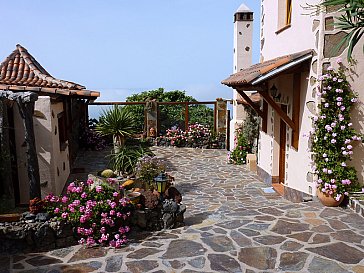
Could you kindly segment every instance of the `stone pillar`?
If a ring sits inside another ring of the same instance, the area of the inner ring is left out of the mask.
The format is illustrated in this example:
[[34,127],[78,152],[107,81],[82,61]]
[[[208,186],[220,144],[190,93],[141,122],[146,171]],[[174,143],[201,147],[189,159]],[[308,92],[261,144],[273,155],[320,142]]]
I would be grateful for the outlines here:
[[1,202],[0,211],[2,206],[4,209],[13,208],[15,207],[15,197],[13,184],[11,167],[9,135],[7,110],[7,106],[4,99],[0,99],[0,157],[1,155],[0,162],[0,178],[1,184],[0,184],[2,195],[0,198]]
[[222,99],[217,99],[216,108],[216,132],[218,133],[227,134],[227,101]]
[[[147,133],[147,137],[153,137],[153,133],[155,133],[155,136],[158,136],[158,124],[158,103],[154,100],[150,101],[147,101],[146,104],[145,109],[147,110],[145,111],[147,122],[147,127],[146,129]],[[152,136],[151,134],[152,132]]]

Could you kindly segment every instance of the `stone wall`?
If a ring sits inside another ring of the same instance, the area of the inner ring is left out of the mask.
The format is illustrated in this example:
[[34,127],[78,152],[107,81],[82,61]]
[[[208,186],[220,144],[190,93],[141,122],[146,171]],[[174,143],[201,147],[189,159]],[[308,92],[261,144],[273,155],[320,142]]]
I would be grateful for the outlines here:
[[20,221],[16,222],[0,223],[0,254],[3,253],[11,254],[21,252],[26,252],[35,250],[38,251],[44,251],[52,249],[65,247],[76,244],[77,241],[74,235],[73,228],[68,224],[60,222],[55,219],[51,219],[45,214],[41,213],[35,216],[25,213]]

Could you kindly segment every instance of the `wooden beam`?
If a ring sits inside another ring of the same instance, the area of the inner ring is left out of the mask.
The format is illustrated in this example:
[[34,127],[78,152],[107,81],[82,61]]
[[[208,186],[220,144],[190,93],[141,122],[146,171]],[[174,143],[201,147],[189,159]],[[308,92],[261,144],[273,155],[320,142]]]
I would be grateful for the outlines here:
[[295,128],[292,133],[292,138],[291,143],[292,147],[298,150],[299,142],[299,128],[300,120],[299,122],[300,116],[300,105],[301,85],[301,73],[295,73],[293,79],[293,100],[292,115],[292,119],[295,125]]
[[296,130],[296,126],[294,123],[288,116],[279,106],[272,98],[268,93],[268,92],[267,88],[265,91],[263,91],[257,90],[264,99],[277,113],[281,118],[292,130]]
[[188,102],[186,102],[185,105],[185,131],[189,130],[188,129],[189,121],[189,109]]
[[268,104],[264,99],[263,102],[263,109],[262,126],[262,131],[266,133],[267,133],[268,117]]
[[263,113],[256,103],[253,102],[246,93],[242,90],[237,89],[236,91],[243,97],[246,101],[255,111],[261,118],[265,118],[264,117]]

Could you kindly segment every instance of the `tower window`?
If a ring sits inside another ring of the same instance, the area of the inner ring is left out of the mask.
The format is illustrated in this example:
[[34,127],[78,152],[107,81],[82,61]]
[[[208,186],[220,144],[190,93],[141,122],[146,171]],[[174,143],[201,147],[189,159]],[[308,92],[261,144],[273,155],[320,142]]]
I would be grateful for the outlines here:
[[253,13],[251,12],[244,12],[242,13],[236,13],[234,16],[235,21],[253,21]]

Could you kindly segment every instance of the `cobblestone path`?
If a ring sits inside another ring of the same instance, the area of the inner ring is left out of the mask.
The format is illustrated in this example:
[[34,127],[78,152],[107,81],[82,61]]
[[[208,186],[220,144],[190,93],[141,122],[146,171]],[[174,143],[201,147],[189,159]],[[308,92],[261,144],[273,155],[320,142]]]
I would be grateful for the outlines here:
[[169,165],[169,171],[176,178],[176,187],[183,193],[183,201],[187,206],[184,227],[164,232],[134,234],[129,245],[121,249],[99,248],[85,249],[79,246],[74,246],[45,253],[37,253],[7,257],[0,257],[0,272],[168,272],[247,272],[310,272],[319,273],[364,272],[364,219],[348,209],[338,208],[325,208],[317,202],[311,202],[295,204],[283,199],[275,193],[264,193],[265,184],[259,182],[254,174],[250,173],[243,167],[226,164],[226,151],[193,149],[155,148],[156,155],[166,158]]

